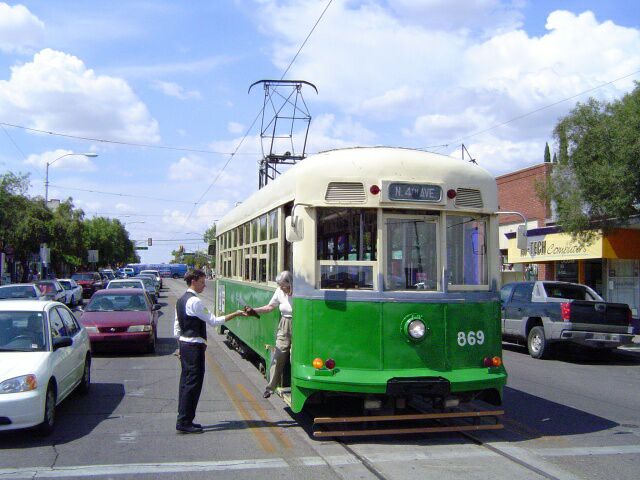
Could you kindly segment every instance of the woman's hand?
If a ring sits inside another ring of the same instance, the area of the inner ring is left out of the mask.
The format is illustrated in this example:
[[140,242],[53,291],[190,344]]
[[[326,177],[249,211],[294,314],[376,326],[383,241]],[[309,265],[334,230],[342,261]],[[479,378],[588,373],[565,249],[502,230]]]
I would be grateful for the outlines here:
[[256,311],[255,309],[249,306],[245,306],[243,310],[244,314],[244,316],[252,316],[258,318],[260,318],[260,316]]

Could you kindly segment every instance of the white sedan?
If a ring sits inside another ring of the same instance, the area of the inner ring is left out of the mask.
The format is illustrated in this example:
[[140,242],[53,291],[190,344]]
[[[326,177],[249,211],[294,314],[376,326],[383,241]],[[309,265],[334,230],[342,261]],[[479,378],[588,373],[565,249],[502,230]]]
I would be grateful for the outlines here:
[[89,391],[91,357],[89,336],[68,308],[59,302],[45,301],[22,300],[0,302],[0,431],[18,429],[37,426],[41,434],[49,434],[54,430],[56,406],[77,387],[83,394]]
[[66,300],[65,302],[68,306],[73,307],[83,302],[83,290],[81,286],[76,283],[74,279],[57,279],[64,289],[66,296]]

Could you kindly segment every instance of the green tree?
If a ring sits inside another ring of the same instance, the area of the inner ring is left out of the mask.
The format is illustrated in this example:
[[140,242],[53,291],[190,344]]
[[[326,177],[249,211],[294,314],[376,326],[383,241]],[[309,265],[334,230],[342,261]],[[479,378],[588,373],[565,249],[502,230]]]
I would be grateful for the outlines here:
[[545,144],[544,157],[544,161],[545,163],[549,163],[551,162],[551,158],[550,149],[547,141]]
[[85,221],[83,232],[83,239],[85,254],[87,250],[98,250],[98,255],[99,261],[97,266],[115,265],[140,261],[137,255],[136,256],[134,243],[129,239],[128,233],[119,220],[102,217],[96,217]]
[[593,228],[607,229],[627,222],[631,216],[637,215],[640,198],[640,84],[636,82],[634,90],[618,100],[608,103],[591,99],[583,104],[579,104],[565,117],[561,119],[554,129],[554,134],[558,147],[558,163],[554,169],[547,190],[547,198],[555,203],[559,222],[564,230],[583,240],[590,240]]
[[72,199],[68,198],[55,209],[49,224],[51,264],[55,272],[63,272],[68,266],[71,269],[76,269],[84,262],[84,258],[86,254],[83,241],[84,223],[84,212],[80,209],[74,208]]

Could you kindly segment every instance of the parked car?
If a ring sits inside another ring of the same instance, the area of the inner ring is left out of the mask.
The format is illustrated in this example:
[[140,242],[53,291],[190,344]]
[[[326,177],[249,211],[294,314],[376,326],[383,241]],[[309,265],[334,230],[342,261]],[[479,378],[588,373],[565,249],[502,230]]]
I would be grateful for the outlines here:
[[24,284],[13,284],[0,286],[0,300],[10,300],[27,299],[32,300],[34,299],[41,300],[45,299],[44,295],[40,289],[34,284]]
[[109,281],[116,278],[114,273],[113,270],[109,269],[103,269],[101,272],[108,280]]
[[594,348],[610,350],[632,342],[633,334],[631,311],[627,304],[605,302],[597,293],[588,286],[574,283],[553,281],[537,281],[535,282],[515,282],[504,285],[501,290],[503,338],[526,342],[530,355],[535,358],[546,358],[551,355],[554,344],[571,343]]
[[147,352],[152,353],[156,351],[158,311],[162,306],[152,303],[142,289],[127,288],[119,289],[106,289],[96,293],[85,308],[80,320],[89,333],[89,337],[94,348],[123,347],[137,347]]
[[155,276],[157,282],[159,283],[160,289],[163,288],[163,281],[159,271],[157,270],[142,270],[141,269],[140,274],[151,274]]
[[157,303],[156,283],[154,278],[147,276],[137,276],[132,279],[137,279],[142,281],[145,290],[150,297],[153,303]]
[[50,300],[57,301],[62,303],[66,303],[66,294],[64,289],[62,285],[56,280],[40,280],[35,283],[42,292],[45,299]]
[[56,420],[55,409],[76,387],[83,393],[89,392],[91,358],[89,337],[85,329],[81,327],[67,307],[57,302],[28,300],[0,302],[0,431],[25,428],[37,426],[41,433],[46,434],[53,432]]
[[129,267],[124,267],[123,269],[122,267],[123,278],[132,277],[135,275],[135,272],[133,268]]
[[65,290],[66,297],[65,302],[68,306],[73,307],[83,302],[83,290],[81,286],[76,283],[74,279],[58,279],[58,281]]
[[152,280],[155,290],[156,296],[159,296],[160,290],[160,283],[158,279],[154,274],[150,273],[140,273],[133,278],[148,278]]
[[97,291],[104,288],[104,283],[101,275],[97,272],[77,272],[72,274],[71,278],[77,282],[81,286],[83,290],[83,297],[89,298]]
[[106,289],[121,288],[136,288],[140,289],[145,290],[143,281],[140,279],[130,278],[132,279],[116,279],[112,280],[107,284]]

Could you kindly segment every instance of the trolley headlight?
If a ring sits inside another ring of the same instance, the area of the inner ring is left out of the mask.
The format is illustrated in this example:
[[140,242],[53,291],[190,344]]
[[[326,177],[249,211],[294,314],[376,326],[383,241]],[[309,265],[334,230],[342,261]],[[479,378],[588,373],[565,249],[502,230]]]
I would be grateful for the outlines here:
[[408,333],[412,338],[417,340],[423,338],[426,332],[426,327],[424,323],[420,320],[414,320],[409,323],[408,328]]
[[417,343],[422,341],[430,334],[430,330],[426,325],[426,323],[422,315],[413,313],[415,314],[410,314],[404,317],[401,323],[401,332],[406,336],[409,341]]

